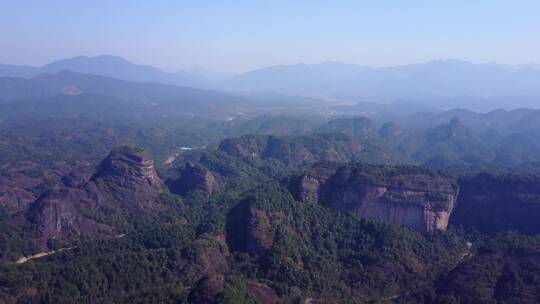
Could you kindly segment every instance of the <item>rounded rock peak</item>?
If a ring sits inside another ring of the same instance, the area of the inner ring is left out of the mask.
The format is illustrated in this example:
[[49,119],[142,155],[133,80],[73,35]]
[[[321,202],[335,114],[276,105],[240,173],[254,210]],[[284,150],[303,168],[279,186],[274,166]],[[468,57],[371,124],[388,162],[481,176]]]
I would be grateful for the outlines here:
[[154,166],[154,162],[149,153],[143,149],[134,145],[124,145],[112,149],[109,155],[101,163],[97,172],[92,179],[101,178],[118,183],[119,183],[123,186],[128,186],[131,184],[148,184],[153,187],[160,187],[162,183],[155,170]]

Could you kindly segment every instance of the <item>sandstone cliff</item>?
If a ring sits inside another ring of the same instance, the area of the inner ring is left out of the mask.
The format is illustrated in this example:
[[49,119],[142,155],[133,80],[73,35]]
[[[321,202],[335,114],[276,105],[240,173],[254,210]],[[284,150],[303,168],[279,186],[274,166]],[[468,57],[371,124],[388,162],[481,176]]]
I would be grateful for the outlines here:
[[359,216],[407,226],[422,232],[432,232],[436,230],[446,230],[450,216],[454,208],[458,192],[458,186],[450,180],[423,169],[412,167],[390,167],[359,165],[342,166],[335,164],[321,163],[308,170],[298,179],[293,187],[294,192],[299,200],[306,203],[318,203],[345,212],[355,213]]
[[27,213],[28,220],[37,227],[38,235],[37,243],[42,248],[47,248],[47,244],[49,240],[68,240],[77,238],[83,235],[90,236],[95,238],[106,237],[114,235],[114,228],[108,225],[97,222],[83,215],[79,207],[81,203],[92,201],[92,199],[87,192],[82,190],[61,188],[48,191],[34,202]]
[[147,152],[135,146],[122,146],[112,150],[108,157],[102,162],[97,172],[92,178],[92,180],[102,179],[107,182],[122,187],[139,191],[152,190],[158,189],[163,185],[155,170],[153,161]]
[[[153,166],[153,161],[145,151],[132,146],[123,146],[113,150],[107,158],[103,161],[95,174],[88,180],[88,175],[75,170],[63,177],[55,187],[39,197],[24,214],[27,221],[36,226],[38,231],[38,244],[45,250],[49,240],[72,240],[84,235],[96,238],[113,236],[118,233],[111,223],[107,223],[107,218],[115,215],[128,214],[144,208],[148,209],[154,206],[156,197],[162,187],[162,183]],[[100,222],[99,218],[106,222]]]
[[254,200],[251,198],[238,205],[229,212],[227,223],[227,241],[232,250],[242,251],[257,254],[261,254],[272,248],[275,238],[277,225],[285,224],[286,220],[283,212],[270,212],[266,210],[260,209],[254,206]]

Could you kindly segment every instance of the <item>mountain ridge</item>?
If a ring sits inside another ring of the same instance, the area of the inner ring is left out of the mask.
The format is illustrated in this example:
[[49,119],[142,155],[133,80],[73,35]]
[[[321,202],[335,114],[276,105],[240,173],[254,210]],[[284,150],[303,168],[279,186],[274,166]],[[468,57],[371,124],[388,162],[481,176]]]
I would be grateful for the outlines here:
[[46,73],[58,73],[62,71],[67,70],[84,74],[92,74],[96,75],[116,78],[129,81],[144,82],[154,82],[192,87],[205,88],[211,87],[210,81],[200,76],[184,71],[180,70],[174,73],[167,73],[155,67],[133,63],[119,56],[107,55],[101,55],[92,57],[80,55],[78,56],[57,60],[39,67],[20,66],[0,64],[0,76],[30,78]]
[[[370,100],[391,100],[407,98],[425,99],[436,98],[447,98],[461,96],[483,97],[504,96],[540,96],[538,86],[540,82],[540,71],[533,65],[509,65],[490,63],[473,63],[456,59],[441,59],[423,63],[371,68],[356,66],[356,72],[347,75],[343,73],[338,76],[330,77],[331,73],[327,70],[324,76],[317,75],[316,67],[325,67],[325,63],[310,65],[301,64],[293,65],[280,65],[253,70],[233,77],[221,83],[231,88],[246,90],[272,90],[284,93],[349,100],[364,98]],[[270,82],[273,78],[279,81]]]

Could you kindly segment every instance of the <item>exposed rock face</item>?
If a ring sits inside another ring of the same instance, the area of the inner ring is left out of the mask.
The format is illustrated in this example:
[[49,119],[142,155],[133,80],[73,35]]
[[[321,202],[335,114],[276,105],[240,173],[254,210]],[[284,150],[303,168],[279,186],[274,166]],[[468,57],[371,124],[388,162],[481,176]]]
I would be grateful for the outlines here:
[[272,247],[274,241],[275,233],[272,227],[272,220],[270,215],[266,211],[257,209],[250,207],[249,210],[249,214],[247,220],[247,233],[246,248],[248,252],[259,253],[269,249]]
[[356,165],[352,166],[340,166],[333,164],[318,164],[303,174],[297,182],[295,191],[299,200],[308,203],[319,203],[341,211],[354,213],[362,217],[381,220],[386,222],[408,226],[421,232],[432,232],[436,230],[446,230],[450,216],[454,208],[458,192],[458,186],[449,180],[422,169],[416,168],[411,169]]
[[146,151],[134,146],[122,146],[112,150],[108,157],[103,161],[97,171],[91,178],[91,182],[88,186],[97,188],[99,192],[103,194],[104,200],[115,206],[119,206],[127,211],[132,211],[141,208],[153,208],[155,198],[162,188],[163,183],[157,174],[154,167],[154,163]]
[[209,196],[223,189],[223,184],[217,175],[206,168],[200,165],[190,164],[192,163],[186,163],[185,168],[180,177],[178,181],[174,184],[175,191],[183,195],[187,194],[194,191],[200,191],[206,195]]
[[182,251],[183,259],[188,262],[186,263],[181,270],[183,277],[192,284],[200,285],[202,279],[225,273],[228,269],[227,256],[230,253],[228,247],[221,236],[205,238],[195,240],[186,248]]
[[37,225],[39,234],[38,244],[45,249],[48,239],[57,239],[64,240],[76,238],[82,235],[97,237],[103,237],[112,236],[114,229],[108,225],[98,223],[82,215],[75,202],[81,202],[90,199],[84,191],[73,189],[56,189],[48,192],[39,198],[31,207],[28,213],[29,220],[33,223]]
[[162,183],[153,166],[153,162],[147,153],[138,148],[130,146],[115,148],[102,163],[97,172],[88,181],[88,175],[75,170],[63,177],[60,183],[37,199],[26,212],[26,218],[33,224],[37,225],[39,234],[38,242],[41,247],[46,249],[47,241],[51,239],[66,240],[74,239],[84,235],[94,237],[110,237],[116,233],[114,228],[103,223],[99,223],[87,217],[86,214],[102,215],[106,213],[116,212],[120,214],[125,214],[153,206],[155,198],[161,187]]
[[533,234],[540,233],[540,179],[534,177],[502,176],[498,177],[484,174],[460,182],[461,191],[456,209],[451,218],[451,224],[460,225],[466,228],[480,231],[486,233],[494,233],[505,230],[515,230],[522,233]]
[[256,254],[260,254],[272,248],[275,239],[276,233],[275,229],[276,225],[285,221],[283,213],[279,212],[270,212],[253,207],[250,201],[245,201],[232,209],[228,216],[227,227],[227,241],[232,249]]
[[146,151],[134,146],[122,146],[112,150],[108,157],[102,162],[98,171],[92,178],[92,180],[100,179],[124,188],[139,190],[143,190],[147,189],[150,191],[158,189],[163,185],[155,170],[153,161]]

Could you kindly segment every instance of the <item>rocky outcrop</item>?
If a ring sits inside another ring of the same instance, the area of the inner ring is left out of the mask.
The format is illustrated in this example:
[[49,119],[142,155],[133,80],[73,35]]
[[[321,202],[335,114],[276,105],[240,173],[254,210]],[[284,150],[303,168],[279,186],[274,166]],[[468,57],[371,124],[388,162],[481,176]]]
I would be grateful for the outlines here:
[[446,230],[450,216],[454,208],[458,192],[458,186],[450,180],[437,175],[424,169],[413,167],[390,167],[361,165],[341,166],[334,164],[319,164],[308,170],[297,180],[293,188],[299,200],[306,203],[319,203],[340,211],[353,213],[363,217],[406,226],[422,232],[432,232],[436,230]]
[[217,174],[198,164],[186,163],[185,167],[180,177],[173,185],[173,191],[184,196],[191,192],[199,191],[207,196],[217,193],[223,189],[223,183]]
[[139,210],[141,208],[155,208],[155,199],[163,187],[163,183],[155,171],[153,159],[143,149],[129,145],[119,147],[112,150],[108,157],[102,161],[97,171],[91,178],[87,187],[96,187],[100,193],[102,193],[105,201],[128,212]]
[[513,230],[528,234],[540,234],[540,180],[537,176],[497,176],[482,174],[475,177],[460,181],[460,194],[457,207],[451,218],[451,224],[486,233],[494,233],[506,230]]
[[63,188],[49,191],[40,197],[31,207],[27,215],[31,223],[37,226],[39,236],[37,241],[41,248],[47,248],[47,242],[52,239],[61,240],[67,240],[77,238],[83,235],[95,238],[106,237],[111,237],[114,233],[114,228],[108,225],[99,223],[82,215],[77,203],[81,203],[90,199],[84,191],[75,189],[68,189]]
[[93,181],[100,179],[112,184],[125,188],[140,191],[151,191],[156,190],[162,187],[162,182],[155,170],[153,161],[147,152],[135,146],[128,145],[113,149],[109,155],[101,164],[97,172],[92,178]]
[[276,226],[286,222],[285,215],[281,212],[271,212],[257,208],[253,205],[253,201],[249,199],[234,207],[229,213],[227,223],[227,242],[232,250],[242,251],[257,254],[261,254],[272,248],[276,235]]
[[267,212],[263,210],[258,210],[250,206],[248,216],[246,220],[247,227],[246,250],[253,253],[260,253],[271,248],[274,242],[275,232],[273,228],[271,215]]
[[[227,272],[228,268],[227,256],[229,255],[229,250],[223,236],[207,236],[194,241],[185,248],[182,252],[182,259],[186,261],[181,270],[182,275],[189,284],[199,285],[209,278]],[[210,286],[215,286],[214,284],[210,284]]]
[[78,170],[74,170],[63,177],[55,187],[39,197],[25,213],[26,219],[38,229],[38,244],[46,251],[48,241],[52,239],[61,240],[70,240],[85,236],[96,238],[113,236],[117,233],[113,227],[93,219],[106,217],[114,213],[118,215],[128,215],[139,210],[153,207],[157,196],[161,188],[162,183],[153,166],[153,161],[145,151],[132,146],[123,146],[113,150],[107,158],[103,161],[95,174],[88,180],[89,175]]

